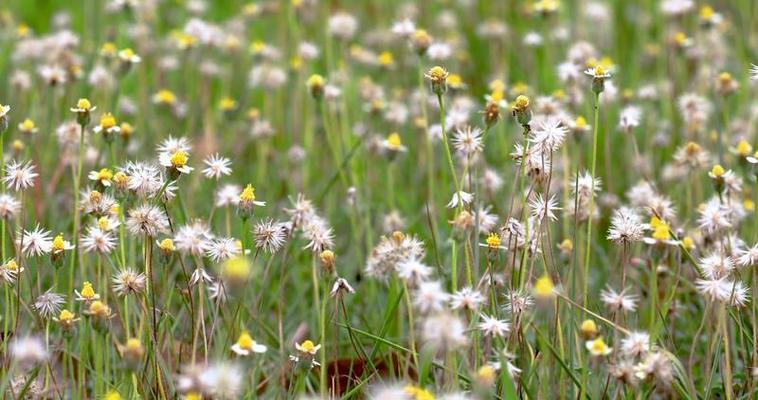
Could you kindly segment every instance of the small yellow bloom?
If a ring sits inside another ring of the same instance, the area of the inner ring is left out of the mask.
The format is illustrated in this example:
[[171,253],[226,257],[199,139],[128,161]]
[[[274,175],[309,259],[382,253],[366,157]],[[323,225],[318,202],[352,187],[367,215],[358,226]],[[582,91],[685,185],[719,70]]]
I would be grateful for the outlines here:
[[153,102],[158,104],[171,105],[176,103],[177,99],[175,94],[169,90],[165,89],[160,89],[153,97]]
[[188,155],[186,152],[182,151],[178,151],[174,153],[173,153],[170,159],[170,161],[173,167],[178,168],[184,167],[187,163],[188,159]]
[[722,178],[726,171],[724,169],[720,164],[715,164],[710,172],[710,176],[715,179]]
[[441,84],[445,83],[449,75],[449,74],[443,67],[439,66],[435,66],[430,69],[426,75],[433,83]]
[[495,381],[496,377],[496,372],[494,368],[490,365],[484,365],[478,369],[474,377],[477,383],[484,387],[488,387],[493,385]]
[[416,386],[409,385],[404,387],[404,390],[406,394],[410,395],[413,400],[434,400],[435,398],[431,392],[426,389],[421,388]]
[[587,123],[586,119],[582,116],[577,116],[577,117],[575,120],[574,124],[577,129],[583,129],[587,127]]
[[529,106],[530,104],[530,98],[524,95],[519,95],[516,99],[514,103],[512,108],[516,111],[522,111],[526,110]]
[[251,274],[251,265],[245,257],[234,257],[224,262],[221,267],[223,277],[230,282],[236,284],[241,284],[247,281]]
[[743,200],[743,207],[746,211],[751,212],[755,210],[755,204],[752,200],[748,199],[744,199],[746,200]]
[[580,330],[585,338],[590,339],[594,337],[597,334],[598,330],[596,323],[590,319],[585,319],[580,326]]
[[63,324],[66,325],[70,325],[73,321],[75,317],[73,313],[66,309],[63,309],[60,313],[58,317],[58,321]]
[[85,299],[91,299],[95,298],[96,295],[94,291],[93,287],[91,283],[87,281],[86,280],[83,284],[82,291],[81,289],[80,295]]
[[553,283],[550,277],[546,274],[545,274],[537,280],[533,288],[533,292],[535,297],[542,298],[549,298],[553,296],[555,288]]
[[316,354],[319,349],[320,349],[321,345],[317,345],[315,344],[310,340],[306,340],[300,344],[296,343],[295,346],[298,351],[302,353],[307,354],[312,356]]
[[741,140],[737,145],[735,149],[735,152],[741,157],[745,157],[749,156],[752,152],[752,146],[745,140]]
[[586,342],[586,347],[592,356],[606,356],[612,352],[612,348],[605,343],[602,337],[597,337],[596,339]]
[[708,5],[704,5],[700,8],[699,12],[699,16],[701,20],[706,22],[711,20],[715,13],[714,9],[710,6]]
[[488,248],[492,249],[496,249],[500,247],[501,243],[501,239],[499,235],[497,233],[493,232],[487,237],[486,242]]
[[104,398],[104,400],[122,400],[122,396],[116,391],[114,390],[110,390],[112,391],[107,392]]
[[394,63],[394,58],[392,53],[388,51],[383,51],[378,57],[378,64],[384,67],[389,67],[393,65]]
[[110,113],[104,113],[100,118],[100,125],[102,129],[107,130],[116,126],[117,122],[114,116]]
[[102,45],[100,52],[100,54],[106,57],[115,57],[117,53],[117,49],[116,45],[112,42],[107,42]]
[[76,108],[83,111],[88,111],[92,109],[92,106],[90,101],[86,98],[80,98],[77,102]]
[[255,189],[251,184],[247,184],[247,185],[243,190],[239,197],[239,200],[244,203],[249,203],[255,201],[256,197],[255,196]]
[[694,249],[695,247],[695,243],[693,239],[689,236],[685,236],[682,240],[682,245],[685,249],[690,250]]
[[233,99],[229,97],[226,97],[222,98],[219,104],[219,109],[220,107],[221,111],[228,112],[235,110],[237,107],[237,102]]
[[402,141],[400,135],[396,132],[391,132],[393,133],[389,134],[386,140],[387,146],[390,150],[399,150],[403,148]]
[[33,120],[26,118],[23,122],[19,124],[18,129],[23,133],[31,133],[36,132],[37,129],[35,124]]
[[173,240],[169,238],[164,238],[166,239],[161,240],[158,245],[161,251],[165,252],[166,253],[170,253],[174,251],[175,249],[174,245]]

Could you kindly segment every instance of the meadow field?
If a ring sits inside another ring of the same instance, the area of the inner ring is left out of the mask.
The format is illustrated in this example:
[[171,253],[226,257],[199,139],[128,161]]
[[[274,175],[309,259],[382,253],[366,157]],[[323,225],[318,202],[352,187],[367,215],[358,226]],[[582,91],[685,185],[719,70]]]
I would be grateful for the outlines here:
[[3,0],[0,4],[0,391],[1,399],[371,399],[375,400],[614,399],[758,399],[758,144],[758,3],[751,0],[252,0]]

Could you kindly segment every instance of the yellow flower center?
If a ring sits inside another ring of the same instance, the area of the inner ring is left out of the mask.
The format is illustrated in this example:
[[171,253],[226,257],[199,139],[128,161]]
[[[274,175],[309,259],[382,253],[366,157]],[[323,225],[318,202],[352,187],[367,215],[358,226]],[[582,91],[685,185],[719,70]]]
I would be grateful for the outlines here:
[[378,60],[379,64],[383,66],[389,66],[393,64],[394,62],[394,58],[392,53],[388,51],[384,51],[379,55]]
[[388,136],[387,141],[388,146],[393,149],[399,149],[402,145],[401,137],[400,136],[397,132],[393,132]]
[[174,250],[174,246],[173,241],[172,239],[167,238],[162,240],[159,244],[160,249],[164,251],[170,252]]
[[246,279],[249,277],[251,268],[249,263],[246,258],[242,257],[236,257],[228,260],[224,263],[223,268],[223,274],[231,280],[236,281],[241,281]]
[[599,64],[595,66],[594,71],[594,75],[597,77],[604,76],[606,73],[606,68]]
[[323,76],[317,74],[313,74],[308,78],[307,82],[307,86],[310,88],[319,88],[324,86],[325,82],[325,80]]
[[91,109],[92,107],[90,101],[86,98],[80,98],[77,102],[77,107],[78,109],[87,111]]
[[535,296],[540,297],[548,297],[554,295],[554,285],[552,281],[549,276],[545,274],[537,280],[534,286],[534,292]]
[[654,231],[652,237],[656,240],[661,241],[665,241],[670,239],[670,232],[669,228],[667,224],[663,223],[663,224],[656,227],[654,227]]
[[117,125],[115,124],[117,123],[115,117],[110,113],[106,113],[101,116],[100,120],[100,124],[103,129],[108,129],[112,128]]
[[240,348],[247,350],[252,350],[252,349],[255,344],[255,342],[249,334],[249,333],[245,331],[240,334],[240,335],[238,339],[237,344]]
[[591,319],[587,319],[582,322],[580,329],[582,333],[587,334],[595,334],[597,331],[597,327],[596,323],[592,320]]
[[14,261],[16,260],[11,260],[6,263],[5,268],[9,270],[16,271],[18,270],[18,264]]
[[248,184],[243,190],[239,197],[240,202],[249,203],[255,201],[255,191],[254,187],[250,184]]
[[167,104],[174,104],[176,101],[176,97],[173,92],[170,91],[165,89],[161,89],[156,95],[156,98],[158,103]]
[[52,250],[55,251],[63,251],[65,248],[65,243],[62,235],[60,234],[56,236],[55,236],[52,242]]
[[139,351],[142,349],[142,345],[139,339],[135,338],[131,338],[129,339],[128,339],[125,346],[127,350],[132,351],[134,352]]
[[102,230],[106,231],[109,230],[110,226],[110,220],[106,217],[100,217],[97,222],[98,227]]
[[26,118],[20,125],[20,129],[25,132],[29,132],[33,130],[35,128],[35,124],[33,120]]
[[715,164],[717,165],[714,165],[711,171],[712,176],[715,178],[721,178],[725,174],[725,170],[724,169],[720,164]]
[[575,124],[576,128],[581,129],[583,129],[587,127],[587,123],[586,119],[582,116],[578,116],[575,121]]
[[104,400],[122,400],[122,396],[116,391],[110,391],[105,395]]
[[120,185],[126,185],[128,182],[129,178],[124,172],[121,171],[117,172],[113,175],[113,181]]
[[747,211],[751,212],[754,211],[755,207],[755,203],[751,200],[749,199],[745,199],[743,202],[743,208]]
[[125,60],[129,60],[135,56],[135,55],[134,51],[130,48],[126,48],[120,51],[120,57]]
[[186,152],[182,151],[178,151],[174,153],[173,154],[170,159],[171,165],[176,168],[180,168],[185,166],[188,160],[188,155]]
[[430,69],[428,74],[431,80],[436,83],[444,83],[448,77],[448,73],[443,67],[439,66],[435,66]]
[[699,14],[701,19],[705,21],[708,21],[713,17],[715,13],[713,8],[709,5],[705,5],[701,7]]
[[684,45],[687,41],[688,39],[685,33],[681,32],[677,32],[674,36],[674,42],[678,45]]
[[718,79],[720,83],[724,85],[729,84],[731,83],[733,78],[729,72],[723,72],[718,75]]
[[95,315],[106,315],[110,313],[110,308],[102,302],[100,301],[95,301],[90,304],[89,311],[89,313]]
[[524,95],[520,95],[516,98],[513,108],[519,111],[527,110],[526,109],[530,103],[530,99],[526,96]]
[[490,95],[491,101],[495,102],[499,102],[503,100],[505,96],[503,90],[495,89],[493,89]]
[[110,181],[113,177],[113,173],[110,169],[106,168],[104,168],[99,171],[97,176],[98,180],[105,181]]
[[233,99],[228,97],[224,97],[220,102],[219,108],[224,111],[229,111],[234,110],[237,106],[237,102]]
[[310,340],[305,340],[304,342],[300,344],[300,347],[303,352],[309,353],[313,353],[316,351],[314,343]]
[[74,314],[68,310],[67,309],[63,309],[60,313],[58,319],[61,323],[68,324],[72,323],[74,318]]
[[80,294],[83,298],[87,299],[91,299],[95,297],[95,293],[93,288],[90,282],[86,281],[83,284],[82,290]]
[[682,240],[682,246],[687,249],[690,250],[694,248],[695,246],[694,240],[690,237],[689,236],[685,236]]
[[745,157],[749,155],[752,151],[752,146],[745,140],[741,140],[738,144],[736,148],[736,150],[737,154],[743,157]]
[[89,200],[94,203],[99,203],[102,199],[102,194],[98,191],[92,190],[94,191],[91,191],[89,196]]
[[598,354],[604,354],[607,350],[607,346],[602,338],[603,337],[598,337],[598,338],[592,341],[591,344],[591,348],[593,353]]
[[501,243],[501,239],[499,235],[498,234],[493,232],[488,236],[486,240],[486,245],[487,243],[488,247],[493,249],[499,247]]

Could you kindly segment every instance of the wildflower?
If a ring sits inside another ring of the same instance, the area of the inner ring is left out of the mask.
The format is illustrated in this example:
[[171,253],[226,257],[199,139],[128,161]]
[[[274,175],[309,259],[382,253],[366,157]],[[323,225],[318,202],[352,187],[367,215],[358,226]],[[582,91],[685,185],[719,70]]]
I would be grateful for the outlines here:
[[326,249],[319,254],[319,258],[323,269],[326,273],[331,274],[334,270],[336,259],[334,252],[328,249]]
[[83,301],[88,303],[94,300],[100,299],[100,295],[95,292],[91,283],[87,281],[85,281],[82,286],[81,292],[74,290],[77,301]]
[[76,318],[75,314],[67,309],[62,309],[57,317],[53,317],[53,320],[59,324],[64,330],[68,330],[72,328],[76,322],[80,320],[80,318]]
[[511,108],[512,114],[523,127],[528,127],[530,122],[532,118],[532,113],[530,107],[530,98],[524,95],[519,95],[514,102]]
[[482,130],[477,127],[466,126],[466,127],[456,130],[451,140],[452,147],[455,149],[458,154],[466,158],[472,157],[479,153],[483,150],[483,141]]
[[118,57],[120,61],[124,64],[128,65],[135,64],[141,62],[141,57],[136,54],[132,49],[128,48],[124,48],[117,53]]
[[553,282],[547,274],[545,274],[536,281],[532,290],[535,297],[542,299],[548,299],[552,298],[555,294],[555,288]]
[[222,238],[218,239],[214,239],[206,243],[205,255],[215,262],[222,262],[241,254],[241,245],[239,241],[233,238]]
[[446,208],[452,208],[463,207],[469,204],[473,201],[473,194],[462,191],[454,193],[450,201],[447,203]]
[[432,273],[432,268],[426,265],[420,260],[413,258],[412,259],[404,260],[399,262],[396,267],[397,276],[401,279],[407,282],[410,286],[414,286],[421,282],[425,281]]
[[249,261],[244,256],[239,256],[226,260],[221,266],[221,276],[232,285],[240,285],[246,282],[252,273]]
[[597,326],[594,320],[590,319],[585,319],[580,326],[580,330],[584,338],[588,340],[595,338],[598,332]]
[[243,383],[243,374],[239,367],[232,364],[224,363],[214,363],[203,370],[199,377],[200,386],[204,388],[206,392],[214,398],[225,399],[234,399],[239,398]]
[[170,175],[175,179],[181,174],[188,174],[194,169],[187,165],[189,158],[189,154],[185,151],[179,150],[173,153],[163,152],[159,155],[159,163],[168,169]]
[[8,125],[8,114],[10,110],[11,109],[9,105],[4,105],[0,104],[0,133],[4,132],[7,129]]
[[28,336],[16,338],[10,343],[9,351],[14,362],[24,369],[39,363],[45,362],[49,356],[48,350],[43,340],[36,337]]
[[723,96],[727,96],[737,91],[739,86],[738,82],[734,79],[730,73],[726,72],[721,72],[718,76],[716,80],[716,90],[719,94]]
[[389,134],[387,138],[382,142],[382,147],[386,150],[392,155],[398,152],[404,152],[408,150],[402,143],[401,136],[396,132],[392,132],[394,133]]
[[143,235],[154,238],[157,234],[167,232],[169,225],[168,219],[165,213],[155,206],[144,204],[134,208],[129,211],[129,216],[126,221],[126,227],[133,235]]
[[34,172],[34,165],[29,161],[20,163],[12,159],[5,167],[5,175],[2,180],[6,185],[8,189],[16,191],[22,191],[34,186],[34,181],[38,174]]
[[599,357],[606,356],[612,352],[612,348],[606,344],[602,337],[597,337],[596,339],[586,342],[585,346],[592,356]]
[[2,280],[8,284],[12,284],[18,280],[18,274],[24,271],[24,268],[19,267],[15,260],[11,259],[6,262],[0,266],[0,280]]
[[607,239],[622,244],[636,242],[642,240],[644,232],[644,227],[641,222],[638,215],[632,210],[628,208],[622,207],[615,211],[611,219],[611,224],[608,231]]
[[449,301],[450,295],[443,290],[441,282],[437,281],[431,281],[427,282],[420,282],[414,294],[413,303],[420,313],[425,314],[442,311],[444,309],[444,305]]
[[104,187],[110,187],[113,177],[113,171],[107,168],[103,168],[98,171],[91,171],[88,175],[89,179]]
[[113,283],[113,291],[119,296],[125,296],[131,294],[139,294],[143,292],[146,286],[146,277],[144,273],[139,273],[129,268],[126,268],[115,274],[112,279]]
[[301,343],[295,343],[295,347],[297,351],[297,355],[290,355],[290,360],[291,360],[298,364],[307,366],[307,368],[311,368],[313,366],[319,366],[320,364],[315,361],[315,356],[318,351],[321,347],[320,343],[319,345],[315,344],[310,340],[306,340]]
[[409,396],[411,400],[434,400],[434,396],[429,390],[419,387],[411,385],[406,385],[403,390],[406,395]]
[[178,100],[176,96],[172,91],[166,89],[162,89],[153,95],[152,99],[153,103],[161,105],[172,105],[176,104]]
[[627,337],[621,340],[620,351],[624,354],[631,357],[641,357],[647,354],[650,349],[650,338],[648,334],[643,332],[630,332]]
[[[754,81],[758,80],[758,65],[752,64],[751,65],[749,69],[749,76],[752,81]],[[0,114],[2,114],[1,111]]]
[[7,220],[11,220],[17,216],[21,208],[21,203],[10,195],[4,194],[0,194],[0,218]]
[[348,283],[346,279],[338,277],[334,283],[330,291],[330,297],[335,297],[340,296],[340,297],[347,293],[351,294],[356,293],[352,286]]
[[482,319],[478,326],[480,331],[486,336],[493,337],[505,337],[510,330],[510,324],[505,320],[501,320],[494,316],[490,316],[482,314],[480,317]]
[[499,235],[495,232],[491,232],[488,236],[485,241],[487,246],[490,250],[494,250],[500,248],[501,246],[501,239]]
[[109,319],[112,317],[111,308],[104,303],[98,300],[96,300],[91,302],[88,308],[85,312],[88,315],[98,320],[104,321]]
[[326,81],[323,76],[316,74],[312,74],[306,82],[306,85],[310,94],[316,99],[320,99],[324,93],[324,88],[326,84]]
[[38,130],[33,120],[26,118],[23,122],[18,125],[18,127],[19,131],[25,134],[31,134],[37,132]]
[[416,29],[411,36],[411,45],[412,47],[418,55],[423,55],[428,49],[431,45],[433,40],[426,30],[420,29]]
[[324,250],[328,250],[334,246],[334,238],[333,229],[329,226],[327,221],[318,216],[314,216],[303,225],[302,228],[303,235],[308,241],[307,245],[303,248],[310,250],[315,254],[321,254]]
[[236,354],[244,356],[250,355],[252,353],[264,353],[267,351],[267,347],[256,342],[252,338],[247,331],[243,331],[240,335],[237,341],[231,348]]
[[431,81],[432,92],[440,96],[446,91],[447,87],[447,79],[449,74],[443,67],[439,66],[433,66],[426,74],[425,72],[425,77]]
[[618,292],[609,287],[601,291],[601,300],[605,305],[606,307],[615,312],[631,312],[635,311],[638,299],[637,296],[626,294],[628,288],[625,288]]
[[588,68],[584,73],[589,76],[593,79],[592,85],[592,89],[594,93],[599,94],[605,90],[605,81],[611,77],[610,72],[603,65],[599,64],[592,68]]
[[50,252],[52,248],[52,242],[50,238],[50,232],[37,225],[33,231],[29,231],[24,229],[22,233],[18,233],[20,237],[16,239],[16,245],[21,247],[22,253],[26,256],[39,256]]
[[109,232],[98,227],[89,227],[85,236],[82,237],[80,244],[85,252],[96,252],[102,254],[109,254],[116,248],[116,238]]
[[115,117],[110,113],[105,113],[100,116],[100,123],[92,130],[96,133],[102,133],[105,140],[109,141],[113,139],[113,135],[119,133],[121,128],[118,125]]
[[461,348],[469,343],[466,334],[466,326],[462,320],[448,313],[442,312],[425,319],[422,325],[422,339],[434,350],[440,352],[451,352]]
[[561,209],[557,207],[558,203],[555,194],[548,199],[544,199],[542,195],[539,193],[531,199],[530,198],[529,205],[531,212],[531,216],[539,220],[548,219],[546,220],[556,221],[557,217],[554,212]]
[[119,346],[118,348],[120,352],[122,357],[126,360],[131,363],[137,363],[141,360],[144,353],[144,348],[141,342],[138,338],[128,338],[124,346]]
[[239,211],[245,216],[249,215],[252,211],[254,206],[264,206],[267,204],[264,202],[256,200],[255,189],[252,184],[248,184],[242,191],[239,195],[239,201],[237,205]]
[[217,180],[223,176],[229,176],[232,172],[231,167],[230,169],[231,162],[228,158],[222,157],[221,158],[218,154],[214,154],[207,157],[203,162],[208,166],[201,172],[208,178],[212,178]]
[[55,316],[60,309],[61,305],[65,303],[64,297],[56,293],[52,292],[52,288],[38,296],[34,303],[33,308],[44,318],[49,318]]
[[253,228],[253,240],[256,248],[261,249],[271,254],[278,252],[286,242],[288,234],[288,230],[285,223],[273,221],[271,218],[257,223]]

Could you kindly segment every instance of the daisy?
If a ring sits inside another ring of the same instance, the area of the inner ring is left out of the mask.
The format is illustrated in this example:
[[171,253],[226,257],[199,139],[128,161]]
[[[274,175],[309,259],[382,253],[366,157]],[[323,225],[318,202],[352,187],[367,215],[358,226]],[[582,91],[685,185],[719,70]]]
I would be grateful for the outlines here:
[[597,338],[586,342],[585,346],[592,356],[599,357],[606,356],[612,352],[612,348],[605,343],[602,337]]
[[121,128],[118,126],[116,118],[110,113],[105,113],[100,116],[100,121],[98,125],[93,128],[93,132],[98,133],[103,133],[106,138],[112,137],[110,135],[119,133]]
[[187,164],[189,160],[189,154],[182,150],[171,153],[167,153],[167,152],[159,154],[159,163],[171,171],[175,173],[184,174],[188,174],[194,169],[188,166]]
[[6,184],[7,188],[16,191],[22,191],[31,187],[34,186],[34,178],[38,176],[38,174],[34,172],[34,165],[29,161],[20,163],[12,159],[5,167],[5,175],[2,180]]
[[228,158],[222,157],[221,158],[218,154],[214,154],[207,157],[203,162],[208,166],[201,172],[208,178],[212,178],[217,180],[221,177],[230,175],[232,171],[230,167],[231,162]]
[[82,283],[82,288],[81,292],[74,290],[76,300],[86,302],[88,303],[94,300],[100,300],[100,295],[95,292],[93,287],[91,283],[87,281]]
[[248,214],[252,212],[254,206],[259,206],[261,207],[266,205],[265,202],[256,200],[255,189],[252,184],[248,184],[242,191],[239,195],[237,204],[238,210],[244,214]]
[[253,353],[257,353],[261,354],[267,352],[267,346],[257,343],[250,335],[247,331],[243,331],[240,335],[236,343],[231,347],[232,351],[239,355],[245,356],[249,355]]
[[98,171],[91,171],[88,175],[88,179],[94,181],[99,184],[105,187],[110,187],[112,182],[113,176],[113,171],[107,168],[103,168]]

